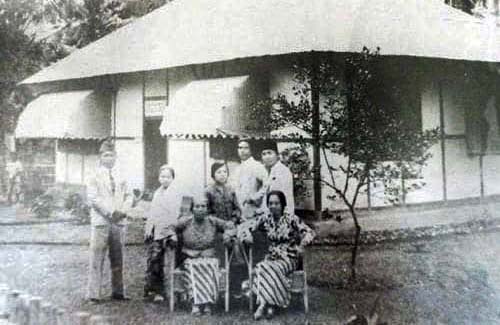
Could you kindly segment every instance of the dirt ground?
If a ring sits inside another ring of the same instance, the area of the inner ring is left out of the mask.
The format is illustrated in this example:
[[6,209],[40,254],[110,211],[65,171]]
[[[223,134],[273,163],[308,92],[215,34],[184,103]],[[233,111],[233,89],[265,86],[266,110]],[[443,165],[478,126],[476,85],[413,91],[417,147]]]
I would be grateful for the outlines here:
[[[261,324],[338,324],[357,313],[367,314],[372,307],[376,297],[380,296],[380,305],[376,308],[381,320],[390,324],[500,324],[500,263],[497,258],[500,253],[500,232],[460,235],[432,240],[401,243],[388,243],[362,248],[359,259],[358,282],[353,285],[346,285],[348,253],[344,248],[324,247],[310,248],[307,260],[309,279],[311,286],[311,312],[306,316],[302,311],[300,296],[296,297],[290,310],[277,316],[273,321],[260,321]],[[173,314],[168,313],[167,306],[142,302],[143,273],[145,260],[143,246],[127,246],[127,260],[126,281],[132,301],[120,303],[109,302],[96,306],[87,305],[83,300],[85,289],[88,252],[86,246],[31,246],[1,245],[0,250],[0,281],[33,294],[42,296],[71,312],[82,310],[120,316],[120,324],[254,324],[244,302],[232,304],[232,310],[226,316],[221,309],[214,316],[193,319],[186,308],[178,310]]]

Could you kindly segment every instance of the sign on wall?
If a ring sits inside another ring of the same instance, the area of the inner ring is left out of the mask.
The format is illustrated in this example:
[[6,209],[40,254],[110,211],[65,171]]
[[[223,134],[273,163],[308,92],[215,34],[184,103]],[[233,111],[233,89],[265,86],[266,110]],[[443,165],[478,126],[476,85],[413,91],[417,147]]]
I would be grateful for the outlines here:
[[145,117],[162,117],[164,112],[166,108],[166,101],[163,99],[159,100],[147,100],[145,103]]

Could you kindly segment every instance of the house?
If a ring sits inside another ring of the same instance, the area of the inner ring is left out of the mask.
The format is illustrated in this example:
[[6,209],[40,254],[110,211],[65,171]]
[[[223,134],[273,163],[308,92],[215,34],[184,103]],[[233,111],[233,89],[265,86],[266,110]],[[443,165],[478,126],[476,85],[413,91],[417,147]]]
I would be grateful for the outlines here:
[[[293,97],[291,65],[298,60],[314,61],[317,53],[328,53],[340,60],[348,53],[359,52],[365,46],[371,49],[380,47],[383,58],[384,87],[399,86],[403,91],[402,106],[418,127],[424,129],[439,126],[443,131],[439,143],[431,148],[433,156],[423,170],[426,187],[407,195],[404,199],[407,204],[466,199],[500,194],[500,148],[497,62],[500,62],[500,32],[494,21],[478,19],[436,0],[382,0],[378,1],[302,0],[184,0],[172,2],[74,53],[20,83],[33,88],[39,95],[22,114],[16,132],[18,138],[57,138],[56,181],[83,183],[87,174],[95,167],[97,140],[111,134],[115,138],[119,157],[118,166],[136,188],[151,189],[155,187],[158,167],[165,162],[175,167],[177,178],[187,191],[206,185],[210,177],[210,162],[217,159],[229,160],[231,169],[237,164],[235,139],[241,136],[266,137],[253,122],[245,117],[245,110],[251,101],[281,92]],[[314,198],[301,203],[303,209],[343,208],[339,202],[328,201],[329,191],[318,183],[312,184]],[[359,201],[362,206],[382,206],[386,204],[382,193],[373,189]],[[327,172],[319,156],[312,154],[316,165],[321,165],[322,174]],[[85,142],[89,150],[75,150]],[[337,163],[346,158],[334,157]]]

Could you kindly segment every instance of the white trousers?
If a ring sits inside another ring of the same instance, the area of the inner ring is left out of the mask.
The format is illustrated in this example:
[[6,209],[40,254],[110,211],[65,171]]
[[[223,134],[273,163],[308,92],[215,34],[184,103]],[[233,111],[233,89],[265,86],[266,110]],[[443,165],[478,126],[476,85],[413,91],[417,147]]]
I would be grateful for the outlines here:
[[126,230],[126,226],[120,225],[97,225],[91,227],[90,250],[90,258],[88,278],[87,299],[101,299],[101,293],[104,262],[107,254],[110,259],[112,295],[125,295],[123,280],[123,271],[124,249]]

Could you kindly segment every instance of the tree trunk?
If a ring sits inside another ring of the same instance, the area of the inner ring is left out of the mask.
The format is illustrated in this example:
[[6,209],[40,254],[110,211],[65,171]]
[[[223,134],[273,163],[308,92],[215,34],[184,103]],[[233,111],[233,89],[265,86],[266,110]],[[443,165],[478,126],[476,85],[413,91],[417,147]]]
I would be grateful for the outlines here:
[[356,279],[356,262],[358,251],[360,236],[361,231],[361,227],[359,224],[355,210],[352,206],[348,206],[355,225],[355,233],[354,244],[352,249],[351,258],[351,273],[350,280],[353,281]]

